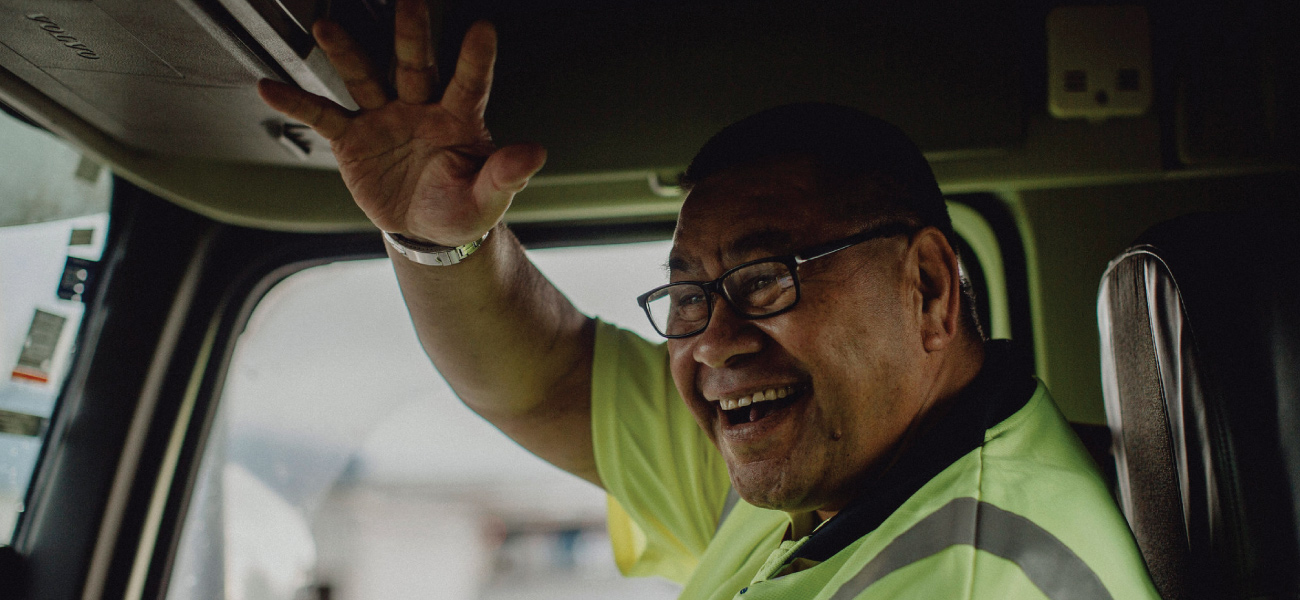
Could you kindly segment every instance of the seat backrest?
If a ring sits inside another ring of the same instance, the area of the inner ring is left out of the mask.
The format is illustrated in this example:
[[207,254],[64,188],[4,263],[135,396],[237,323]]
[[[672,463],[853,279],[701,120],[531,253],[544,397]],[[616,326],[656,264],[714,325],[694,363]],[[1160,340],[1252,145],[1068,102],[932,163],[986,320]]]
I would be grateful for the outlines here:
[[1101,282],[1098,301],[1104,395],[1116,463],[1120,501],[1158,590],[1167,598],[1300,598],[1300,363],[1300,222],[1273,214],[1197,214],[1175,219],[1147,230],[1134,245],[1110,263]]

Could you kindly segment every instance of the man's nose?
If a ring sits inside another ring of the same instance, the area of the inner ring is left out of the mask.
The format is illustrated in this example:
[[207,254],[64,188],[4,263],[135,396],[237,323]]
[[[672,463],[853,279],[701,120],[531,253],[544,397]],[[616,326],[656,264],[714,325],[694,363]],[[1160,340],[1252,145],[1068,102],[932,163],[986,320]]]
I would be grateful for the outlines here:
[[750,320],[740,318],[726,300],[718,297],[707,328],[696,336],[693,352],[694,360],[711,368],[721,368],[731,365],[738,359],[746,355],[757,353],[762,348],[764,333]]

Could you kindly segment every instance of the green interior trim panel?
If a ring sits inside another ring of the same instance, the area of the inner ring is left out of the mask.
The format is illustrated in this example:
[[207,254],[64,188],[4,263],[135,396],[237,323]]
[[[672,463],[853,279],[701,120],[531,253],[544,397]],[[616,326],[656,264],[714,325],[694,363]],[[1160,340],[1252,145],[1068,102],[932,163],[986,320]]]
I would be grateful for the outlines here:
[[1027,262],[1038,374],[1048,382],[1059,406],[1070,421],[1097,424],[1105,423],[1102,398],[1096,304],[1098,284],[1109,261],[1125,249],[1148,227],[1177,216],[1200,211],[1270,210],[1293,215],[1297,209],[1295,199],[1300,191],[1300,172],[1292,171],[1283,173],[1190,180],[1178,179],[1119,185],[1023,191],[1006,197],[1020,223]]
[[[1026,268],[1026,280],[1028,287],[1030,320],[1033,333],[1033,348],[1035,363],[1035,375],[1052,389],[1051,364],[1048,360],[1046,340],[1044,336],[1042,302],[1043,294],[1036,239],[1032,225],[1018,193],[1012,192],[1003,196],[1015,219],[1022,243]],[[1054,391],[1054,400],[1061,406],[1061,397]],[[1070,417],[1070,412],[1065,412],[1068,420],[1079,421]]]
[[959,202],[948,201],[947,205],[954,229],[973,249],[985,279],[990,317],[989,329],[987,333],[991,338],[1004,339],[1011,337],[1011,319],[1008,298],[1006,277],[1002,253],[995,233],[985,218],[972,208]]
[[[337,172],[330,170],[153,155],[124,145],[56,103],[15,76],[0,69],[0,100],[24,113],[40,125],[80,147],[86,155],[109,166],[117,174],[173,202],[221,222],[257,228],[301,232],[367,231],[373,227],[352,201]],[[1255,164],[1188,169],[1170,173],[1160,165],[1158,129],[1150,118],[1100,124],[1067,123],[1031,118],[1024,146],[987,151],[927,153],[944,193],[986,191],[997,192],[1161,181],[1172,178],[1194,178],[1294,170],[1294,165]],[[679,190],[661,182],[673,180],[671,169],[550,175],[545,170],[518,196],[506,219],[516,223],[571,221],[658,221],[674,219],[682,200]]]

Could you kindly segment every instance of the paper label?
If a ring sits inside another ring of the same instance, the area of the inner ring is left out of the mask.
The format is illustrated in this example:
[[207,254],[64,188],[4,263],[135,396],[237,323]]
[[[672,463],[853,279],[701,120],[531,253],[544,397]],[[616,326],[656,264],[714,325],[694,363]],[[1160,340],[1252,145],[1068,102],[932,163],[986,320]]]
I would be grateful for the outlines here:
[[16,366],[12,373],[12,379],[43,383],[47,383],[50,378],[50,370],[54,354],[63,328],[66,323],[65,317],[37,309],[35,313]]

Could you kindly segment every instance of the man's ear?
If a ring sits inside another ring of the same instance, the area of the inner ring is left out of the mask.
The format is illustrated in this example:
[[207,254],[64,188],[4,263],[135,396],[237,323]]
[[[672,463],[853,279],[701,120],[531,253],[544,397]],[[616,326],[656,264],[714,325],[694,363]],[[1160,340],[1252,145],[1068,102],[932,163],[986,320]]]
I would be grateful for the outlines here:
[[912,251],[915,255],[919,278],[921,334],[925,350],[931,352],[945,349],[959,335],[961,306],[960,274],[957,256],[947,239],[937,228],[928,227],[915,234],[912,245]]

